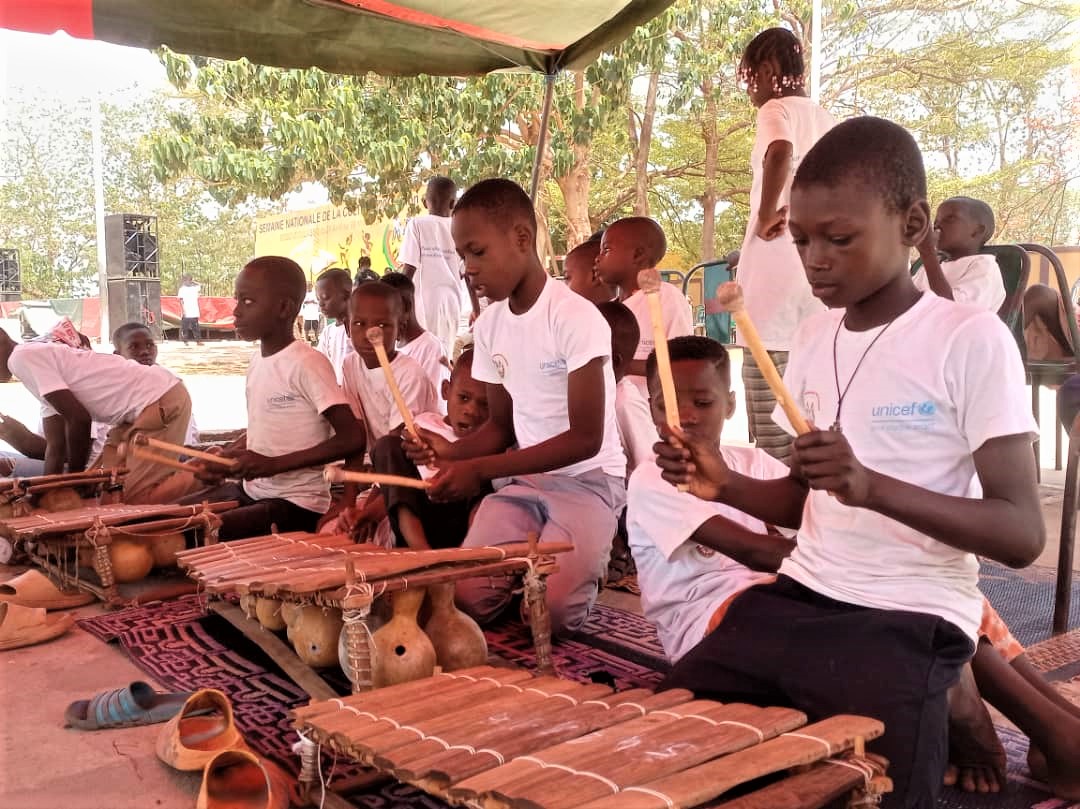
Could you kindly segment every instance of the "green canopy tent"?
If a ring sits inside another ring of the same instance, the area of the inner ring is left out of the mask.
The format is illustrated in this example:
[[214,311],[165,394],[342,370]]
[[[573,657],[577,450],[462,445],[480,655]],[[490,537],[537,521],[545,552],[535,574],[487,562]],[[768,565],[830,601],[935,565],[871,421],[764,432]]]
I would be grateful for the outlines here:
[[50,34],[62,29],[72,36],[146,48],[165,46],[179,52],[228,59],[245,58],[259,64],[290,68],[316,67],[335,73],[362,74],[370,71],[385,75],[479,75],[501,70],[533,70],[547,77],[541,132],[532,179],[532,192],[535,197],[556,73],[584,66],[670,5],[673,0],[438,0],[411,0],[405,4],[378,0],[77,0],[0,0],[0,28]]

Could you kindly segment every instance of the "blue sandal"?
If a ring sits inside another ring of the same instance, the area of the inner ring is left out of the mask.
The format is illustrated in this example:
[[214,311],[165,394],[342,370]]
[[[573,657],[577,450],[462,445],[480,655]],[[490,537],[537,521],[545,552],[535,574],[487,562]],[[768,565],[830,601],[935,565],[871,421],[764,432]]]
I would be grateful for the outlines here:
[[147,683],[138,680],[125,687],[99,693],[88,700],[81,700],[71,703],[65,711],[65,726],[86,730],[96,730],[139,726],[165,722],[181,710],[192,693],[158,693]]

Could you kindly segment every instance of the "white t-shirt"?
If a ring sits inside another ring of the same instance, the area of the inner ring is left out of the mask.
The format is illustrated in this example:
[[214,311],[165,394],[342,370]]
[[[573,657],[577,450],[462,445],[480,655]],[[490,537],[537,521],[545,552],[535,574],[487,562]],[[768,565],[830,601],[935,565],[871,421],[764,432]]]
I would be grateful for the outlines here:
[[[363,419],[366,425],[369,451],[374,442],[389,433],[403,423],[384,373],[381,367],[367,369],[358,353],[346,358],[343,374],[343,386],[345,393],[357,416]],[[391,362],[390,367],[406,405],[412,414],[438,410],[438,398],[430,381],[418,363],[406,354],[398,351]]]
[[146,407],[155,402],[179,382],[178,377],[161,365],[145,366],[117,355],[71,348],[60,343],[28,342],[16,346],[9,359],[9,367],[31,394],[42,403],[42,418],[58,414],[45,399],[46,395],[62,390],[69,390],[84,407],[93,421],[113,425],[133,422]]
[[[693,334],[693,317],[690,305],[680,290],[672,284],[664,282],[660,284],[659,292],[667,339]],[[654,335],[648,301],[644,293],[640,289],[622,302],[631,310],[638,322],[640,334],[638,346],[634,356],[634,360],[646,360],[655,347]],[[635,375],[629,377],[644,397],[649,398],[645,376]]]
[[657,430],[652,419],[647,399],[642,396],[640,390],[630,377],[625,377],[616,383],[616,419],[619,436],[627,461],[628,476],[640,465],[650,462],[654,459],[653,446],[659,439]]
[[[925,293],[915,305],[898,317],[867,353],[844,398],[840,425],[858,460],[870,469],[931,491],[958,497],[982,497],[972,454],[991,438],[1020,434],[1038,435],[1025,390],[1024,369],[1014,337],[993,313]],[[811,491],[806,501],[797,549],[779,571],[831,598],[856,605],[933,614],[949,620],[975,641],[982,608],[976,556],[953,548],[874,511],[847,507],[824,491]],[[807,417],[819,425],[832,424],[837,414],[836,376],[843,391],[856,366],[881,327],[858,333],[841,328],[837,341],[838,368],[834,371],[833,340],[845,311],[838,308],[808,319],[798,330],[784,380]],[[773,419],[791,433],[784,411],[777,406]]]
[[[637,567],[642,606],[646,618],[656,626],[659,638],[669,659],[674,663],[704,638],[712,615],[726,599],[772,575],[755,571],[711,548],[692,541],[694,533],[712,517],[722,516],[751,531],[763,534],[768,530],[762,521],[724,504],[703,500],[677,489],[662,479],[659,467],[654,463],[644,463],[630,477],[627,499],[627,528],[629,545]],[[786,478],[790,469],[763,451],[754,448],[721,446],[721,453],[729,467],[735,472],[758,479]]]
[[[418,363],[427,375],[438,393],[441,388],[441,383],[449,378],[450,370],[444,361],[445,355],[442,344],[431,332],[425,331],[411,342],[398,345],[398,351],[411,357]],[[439,396],[439,400],[445,407],[445,403]]]
[[[456,442],[458,438],[450,424],[446,423],[444,415],[438,412],[425,412],[413,417],[419,429],[427,430],[441,436],[450,442]],[[421,479],[427,480],[433,477],[439,470],[425,465],[417,466]]]
[[[994,256],[985,254],[977,254],[954,260],[941,262],[941,269],[952,290],[954,302],[973,305],[996,314],[1005,301],[1006,293],[1000,269]],[[922,291],[931,292],[924,266],[920,267],[912,278],[915,286]]]
[[416,290],[414,304],[416,319],[423,327],[428,328],[426,312],[436,310],[435,302],[447,296],[452,296],[459,306],[460,284],[463,272],[463,264],[457,253],[451,232],[451,218],[429,214],[415,216],[407,223],[402,243],[398,252],[398,263],[411,265],[417,269],[413,279]]
[[792,180],[801,160],[819,138],[836,124],[829,113],[805,96],[789,96],[767,101],[757,112],[755,140],[751,156],[752,179],[749,223],[740,254],[737,277],[744,294],[745,307],[768,350],[790,351],[792,337],[798,324],[808,316],[824,310],[824,305],[813,296],[797,251],[787,231],[771,241],[761,240],[754,232],[764,181],[764,159],[770,144],[776,141],[786,141],[792,144],[791,175],[787,178],[777,208],[788,205]]
[[[347,399],[335,380],[333,370],[325,356],[303,341],[295,340],[285,348],[267,357],[258,352],[253,355],[247,372],[246,391],[248,418],[247,449],[264,455],[274,457],[308,449],[329,439],[333,433],[330,424],[322,414],[335,405],[347,405]],[[325,513],[330,505],[329,484],[324,480],[322,467],[308,467],[265,478],[245,481],[244,490],[254,499],[282,498],[313,512]]]
[[523,449],[534,446],[569,430],[568,401],[568,375],[597,358],[604,359],[604,435],[601,449],[595,457],[555,470],[552,474],[577,475],[599,468],[608,474],[624,478],[626,463],[619,440],[615,412],[615,384],[611,364],[611,340],[610,327],[594,305],[559,282],[547,277],[541,294],[529,310],[521,314],[513,314],[507,300],[492,302],[474,324],[474,356],[472,372],[474,379],[503,386],[512,399],[514,427],[518,446]]
[[302,316],[305,321],[318,321],[320,317],[320,309],[315,291],[308,291],[306,294],[302,304]]
[[199,299],[201,289],[198,284],[180,286],[177,293],[182,303],[182,314],[184,318],[200,318]]
[[353,354],[355,350],[344,324],[336,322],[328,325],[321,331],[317,345],[317,350],[328,358],[334,370],[338,385],[342,384],[344,362],[347,357]]

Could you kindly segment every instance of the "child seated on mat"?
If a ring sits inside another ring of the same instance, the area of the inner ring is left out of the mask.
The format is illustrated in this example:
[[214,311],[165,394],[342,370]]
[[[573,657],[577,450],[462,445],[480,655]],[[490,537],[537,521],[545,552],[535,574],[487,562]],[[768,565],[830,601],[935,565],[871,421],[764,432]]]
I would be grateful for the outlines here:
[[[379,489],[398,545],[415,549],[459,547],[467,534],[472,516],[484,495],[490,492],[489,486],[473,497],[458,501],[434,502],[421,490],[403,487],[380,485]],[[418,427],[433,432],[452,442],[471,434],[488,419],[487,386],[472,377],[473,352],[467,349],[459,356],[449,380],[442,383],[442,397],[446,403],[447,415],[432,411],[417,414],[415,420]],[[396,435],[387,435],[377,441],[371,451],[373,466],[378,473],[430,480],[438,470],[425,466],[418,467],[407,456],[400,437]]]
[[450,378],[450,364],[442,345],[434,335],[420,326],[415,317],[415,291],[413,283],[405,274],[394,272],[383,276],[382,281],[398,290],[402,300],[403,313],[398,334],[399,339],[397,347],[398,351],[414,359],[422,368],[436,390],[440,390],[444,382]]
[[[769,581],[796,545],[759,520],[720,502],[709,502],[671,488],[655,464],[643,464],[631,477],[628,493],[628,529],[645,615],[655,626],[668,658],[675,663],[720,623],[729,603],[747,588]],[[1029,662],[1020,645],[984,598],[978,648],[972,663],[973,677],[962,677],[950,699],[950,766],[945,782],[973,792],[996,792],[1005,787],[1004,753],[979,694],[987,698],[1032,739],[1031,771],[1063,797],[1080,797],[1080,708],[1066,701]],[[727,350],[720,344],[705,337],[683,337],[668,342],[683,433],[714,444],[729,470],[764,481],[789,475],[788,468],[762,450],[721,444],[723,425],[735,409]],[[658,426],[665,422],[665,406],[656,371],[655,353],[650,355],[647,367],[653,418]]]
[[[68,321],[67,340],[62,337],[64,330],[53,330],[59,338],[15,344],[7,334],[0,331],[0,375],[16,374],[30,393],[41,402],[45,441],[44,474],[84,471],[91,460],[93,423],[111,425],[104,453],[123,444],[135,431],[153,438],[178,444],[184,442],[191,415],[191,401],[184,383],[166,369],[156,365],[146,366],[120,356],[85,350],[79,336]],[[128,474],[124,483],[124,502],[132,504],[158,503],[156,490],[172,472],[167,468],[134,457],[127,459]]]
[[[537,217],[527,194],[514,182],[494,178],[471,186],[454,207],[452,226],[454,241],[477,292],[493,301],[474,324],[473,377],[488,384],[489,420],[471,434],[453,443],[431,431],[421,430],[422,445],[409,441],[406,449],[413,462],[439,468],[428,494],[433,501],[453,501],[475,497],[489,481],[496,491],[483,499],[462,547],[478,547],[522,541],[531,532],[538,532],[542,542],[570,542],[574,551],[559,555],[558,569],[546,582],[553,631],[574,630],[584,624],[604,574],[618,513],[625,501],[625,458],[619,445],[615,416],[610,330],[595,306],[547,274],[536,252]],[[514,583],[507,577],[462,580],[456,589],[459,604],[481,623],[492,621],[510,602]]]
[[[923,263],[913,276],[916,288],[922,291],[930,291],[942,297],[981,307],[996,314],[1005,301],[1006,293],[1000,269],[994,255],[979,253],[995,232],[994,212],[986,202],[968,197],[959,196],[947,199],[939,205],[932,228],[918,246],[918,251]],[[948,258],[940,261],[939,252]]]
[[[796,333],[784,380],[794,399],[817,427],[794,440],[790,477],[759,481],[729,469],[715,443],[695,435],[668,436],[656,449],[664,479],[708,500],[723,502],[770,525],[799,529],[798,545],[780,567],[778,581],[751,587],[732,601],[716,629],[677,662],[664,687],[684,687],[715,700],[794,705],[815,720],[841,712],[867,715],[883,720],[888,732],[869,747],[889,759],[894,789],[884,806],[934,808],[946,767],[947,695],[976,648],[982,609],[976,553],[1017,568],[1032,563],[1045,543],[1031,444],[1036,428],[1025,401],[1023,366],[1010,332],[994,314],[916,290],[908,270],[908,254],[931,226],[922,158],[914,139],[898,125],[868,117],[848,120],[825,134],[805,156],[793,181],[789,225],[813,292],[831,310],[808,318]],[[773,419],[794,433],[779,407]]]
[[353,284],[348,271],[338,268],[325,270],[316,280],[315,291],[321,313],[328,321],[319,336],[317,349],[329,359],[334,370],[338,385],[342,383],[344,361],[354,350],[347,330],[348,305]]
[[[227,483],[185,498],[185,502],[239,500],[240,507],[222,514],[221,539],[228,540],[268,534],[274,525],[280,531],[313,531],[330,504],[329,484],[323,478],[323,464],[364,454],[366,436],[335,379],[329,360],[312,346],[294,336],[293,326],[306,293],[305,275],[298,265],[287,257],[258,257],[245,266],[235,282],[236,306],[234,312],[237,333],[243,339],[260,341],[259,349],[251,358],[246,381],[248,422],[247,436],[241,444],[221,452],[239,463],[226,474],[240,479],[243,483]],[[190,463],[203,481],[218,485],[226,475],[220,467],[194,460]]]
[[[355,352],[345,363],[343,387],[355,414],[363,420],[367,447],[372,448],[378,440],[391,433],[398,434],[404,422],[374,348],[367,338],[366,331],[375,326],[382,328],[383,344],[395,380],[410,413],[416,414],[439,410],[434,387],[421,366],[411,357],[396,348],[399,327],[404,309],[399,290],[382,281],[368,281],[356,287],[350,296],[349,315],[350,333]],[[359,496],[356,484],[346,483],[341,496],[322,522],[324,527],[336,516],[336,530],[346,531],[361,540],[376,539],[381,545],[390,541],[389,525],[378,528],[386,516],[385,503],[374,486]]]
[[600,279],[595,266],[601,245],[602,230],[599,235],[577,246],[565,256],[563,268],[564,281],[571,290],[596,304],[616,300],[618,296],[618,286],[606,283]]
[[[627,373],[644,398],[648,396],[645,379],[645,360],[654,347],[653,330],[648,302],[644,294],[639,290],[637,277],[640,270],[656,268],[666,253],[666,239],[662,229],[654,220],[644,217],[629,217],[617,221],[605,230],[601,242],[601,249],[596,261],[596,271],[602,282],[619,286],[619,300],[631,310],[638,321],[640,334],[638,347]],[[667,338],[693,334],[693,319],[689,303],[679,289],[669,283],[661,283],[659,293]]]

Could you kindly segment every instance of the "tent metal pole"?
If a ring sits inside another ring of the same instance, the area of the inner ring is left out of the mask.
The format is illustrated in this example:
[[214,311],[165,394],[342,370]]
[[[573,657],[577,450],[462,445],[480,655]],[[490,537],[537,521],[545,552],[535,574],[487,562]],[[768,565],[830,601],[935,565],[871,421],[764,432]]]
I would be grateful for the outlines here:
[[811,47],[811,61],[810,68],[811,78],[810,97],[816,103],[820,101],[821,89],[821,69],[823,58],[823,17],[822,0],[812,0]]
[[535,203],[539,188],[541,168],[548,138],[549,121],[555,86],[556,74],[545,74],[545,92],[541,116],[540,128],[532,172],[530,188],[530,198]]

